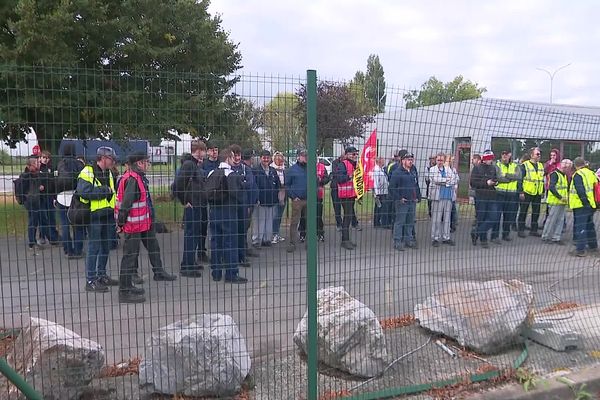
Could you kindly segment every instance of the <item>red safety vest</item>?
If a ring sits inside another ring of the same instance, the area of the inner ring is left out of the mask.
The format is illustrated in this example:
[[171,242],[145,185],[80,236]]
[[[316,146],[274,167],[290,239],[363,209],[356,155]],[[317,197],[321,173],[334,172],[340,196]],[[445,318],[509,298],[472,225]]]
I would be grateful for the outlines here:
[[139,233],[149,231],[151,227],[151,212],[147,202],[147,193],[144,184],[140,175],[130,170],[123,175],[119,184],[117,195],[117,200],[115,204],[115,219],[117,219],[125,188],[126,183],[129,177],[133,177],[137,182],[140,192],[140,199],[132,204],[131,208],[128,215],[127,220],[122,230],[127,233]]
[[[317,162],[317,168],[316,166],[317,173],[317,177],[319,180],[323,179],[326,173],[326,169],[324,165],[320,162]],[[319,185],[317,188],[317,198],[321,201],[324,197],[324,186]]]
[[344,166],[345,164],[347,175],[351,178],[347,182],[341,183],[337,183],[338,193],[338,197],[341,199],[356,198],[356,194],[353,181],[354,166],[347,160],[343,160]]

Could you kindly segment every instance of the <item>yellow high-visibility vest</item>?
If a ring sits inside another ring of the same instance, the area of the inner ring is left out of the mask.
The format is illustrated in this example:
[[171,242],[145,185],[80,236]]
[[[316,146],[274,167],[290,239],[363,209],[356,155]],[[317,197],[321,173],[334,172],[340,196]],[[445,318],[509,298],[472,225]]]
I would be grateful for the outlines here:
[[557,192],[562,198],[562,200],[555,196],[550,190],[548,191],[547,202],[548,205],[555,205],[566,204],[565,202],[568,198],[568,183],[567,178],[565,174],[558,171],[553,171],[552,174],[557,174],[558,179],[555,187]]
[[[498,160],[497,165],[501,172],[502,176],[506,176],[508,174],[515,174],[518,167],[516,163],[511,162],[507,165]],[[500,183],[496,186],[496,190],[500,191],[509,192],[517,192],[517,180],[509,182],[504,183]]]
[[541,195],[544,190],[544,168],[542,163],[538,162],[537,165],[537,172],[535,169],[533,164],[529,159],[522,164],[525,166],[525,175],[523,178],[523,192],[524,192],[530,195]]
[[[80,201],[83,203],[90,203],[90,213],[101,209],[110,208],[114,209],[115,205],[115,200],[114,179],[111,171],[109,171],[109,185],[113,193],[113,194],[109,200],[105,198],[100,200],[88,200],[80,197]],[[95,178],[93,168],[92,166],[87,166],[83,168],[78,177],[78,179],[82,179],[88,182],[94,186],[98,187],[102,186],[99,181]]]
[[[578,175],[582,177],[583,182],[587,199],[592,208],[596,208],[596,204],[594,196],[594,185],[598,180],[595,174],[589,169],[584,167],[584,168],[579,169],[574,173],[573,179]],[[583,203],[578,195],[573,180],[571,183],[569,199],[569,207],[572,209],[583,208]]]

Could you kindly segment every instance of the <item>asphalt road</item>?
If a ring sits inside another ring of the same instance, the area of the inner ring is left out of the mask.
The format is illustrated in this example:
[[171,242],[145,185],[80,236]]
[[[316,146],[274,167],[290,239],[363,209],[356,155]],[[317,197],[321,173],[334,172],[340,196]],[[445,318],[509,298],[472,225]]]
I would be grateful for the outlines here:
[[[105,346],[108,364],[143,354],[145,340],[158,328],[197,313],[224,313],[232,315],[237,322],[254,358],[292,349],[293,332],[306,310],[306,281],[305,250],[301,248],[291,255],[285,251],[285,243],[261,250],[261,257],[252,259],[252,267],[240,270],[250,281],[246,286],[212,282],[208,273],[198,279],[180,278],[174,283],[155,282],[151,280],[149,265],[144,250],[140,264],[146,283],[147,302],[136,305],[119,304],[117,288],[104,295],[84,292],[84,260],[66,260],[60,247],[45,248],[38,257],[28,253],[23,238],[0,238],[0,286],[1,292],[0,327],[20,327],[29,315],[55,321]],[[411,313],[417,303],[447,282],[467,280],[518,279],[534,285],[537,305],[543,306],[556,302],[550,292],[551,286],[558,281],[553,292],[563,300],[586,304],[600,303],[600,270],[596,258],[575,258],[568,255],[570,247],[542,244],[539,238],[530,237],[484,249],[472,246],[467,233],[472,221],[460,221],[456,247],[443,246],[432,248],[429,241],[429,221],[418,222],[419,249],[400,252],[391,249],[391,231],[366,228],[361,232],[353,231],[352,236],[359,246],[354,252],[340,249],[339,234],[329,226],[325,243],[319,243],[319,287],[344,286],[349,293],[371,307],[380,319]],[[177,273],[184,233],[177,231],[170,234],[159,235],[164,261],[168,269]],[[119,249],[110,254],[109,273],[116,278],[121,253]]]

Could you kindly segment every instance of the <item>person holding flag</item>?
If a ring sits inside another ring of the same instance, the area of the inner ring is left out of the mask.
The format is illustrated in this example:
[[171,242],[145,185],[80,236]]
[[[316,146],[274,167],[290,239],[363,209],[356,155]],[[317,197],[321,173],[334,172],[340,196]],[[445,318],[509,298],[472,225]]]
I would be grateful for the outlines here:
[[359,167],[357,170],[358,150],[352,146],[345,147],[345,157],[343,161],[338,164],[337,168],[334,172],[337,189],[343,212],[342,223],[342,240],[341,247],[347,250],[354,250],[357,245],[350,240],[350,226],[354,216],[354,203],[357,198],[360,199],[364,193],[364,186],[362,183],[362,172]]

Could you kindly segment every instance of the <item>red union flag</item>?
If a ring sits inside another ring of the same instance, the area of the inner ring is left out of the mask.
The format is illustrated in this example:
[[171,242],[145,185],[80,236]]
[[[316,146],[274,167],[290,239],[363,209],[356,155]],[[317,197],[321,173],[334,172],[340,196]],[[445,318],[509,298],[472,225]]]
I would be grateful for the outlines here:
[[377,136],[376,129],[374,129],[371,134],[364,147],[361,155],[360,162],[363,170],[364,188],[365,192],[366,191],[374,187],[372,172],[376,163],[377,153]]

